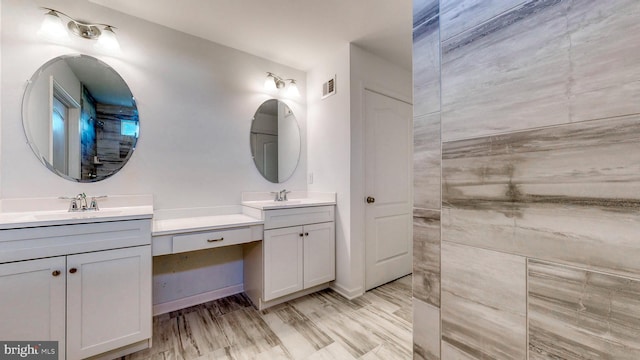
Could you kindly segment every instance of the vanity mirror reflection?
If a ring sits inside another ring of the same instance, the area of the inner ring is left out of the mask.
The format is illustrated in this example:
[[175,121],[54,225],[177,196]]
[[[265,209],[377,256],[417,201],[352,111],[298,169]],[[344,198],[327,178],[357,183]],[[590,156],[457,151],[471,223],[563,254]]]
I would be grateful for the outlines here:
[[297,166],[300,157],[301,143],[300,130],[295,116],[291,109],[282,101],[274,99],[270,99],[261,104],[255,113],[252,123],[250,135],[250,141],[252,156],[256,167],[265,179],[273,183],[282,183],[292,176]]
[[22,109],[23,125],[27,139],[34,153],[45,166],[58,175],[69,180],[80,182],[93,182],[105,179],[119,171],[127,162],[135,149],[139,133],[139,117],[135,100],[127,84],[117,72],[107,64],[93,57],[85,55],[63,55],[55,58],[42,65],[29,80],[23,99]]

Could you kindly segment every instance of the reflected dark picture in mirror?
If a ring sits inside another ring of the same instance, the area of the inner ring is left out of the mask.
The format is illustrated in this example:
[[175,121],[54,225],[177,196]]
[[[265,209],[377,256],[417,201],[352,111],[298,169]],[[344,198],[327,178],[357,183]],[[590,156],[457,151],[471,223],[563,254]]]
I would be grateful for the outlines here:
[[297,120],[291,109],[284,102],[274,99],[270,99],[261,104],[254,116],[251,128],[250,141],[252,156],[256,167],[263,177],[273,183],[282,183],[292,176],[297,166],[300,155],[301,143],[300,132]]
[[58,175],[69,180],[81,182],[93,182],[107,178],[120,170],[130,158],[135,148],[139,134],[139,117],[135,100],[127,84],[113,68],[101,61],[88,55],[66,55],[52,59],[39,68],[29,81],[23,100],[23,126],[29,143],[35,154],[44,165]]

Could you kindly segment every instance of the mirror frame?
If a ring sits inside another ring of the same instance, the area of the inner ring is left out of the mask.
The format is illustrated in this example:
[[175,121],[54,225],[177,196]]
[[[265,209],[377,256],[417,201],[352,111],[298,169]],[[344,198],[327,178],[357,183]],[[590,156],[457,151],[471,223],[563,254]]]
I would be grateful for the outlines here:
[[[140,134],[139,122],[140,117],[137,103],[129,85],[115,69],[103,61],[95,57],[84,54],[63,54],[55,57],[42,64],[33,74],[29,79],[22,98],[21,111],[23,131],[30,147],[34,154],[44,166],[57,175],[69,181],[83,183],[92,183],[108,179],[120,171],[129,161],[136,149]],[[122,165],[108,174],[101,177],[82,179],[75,178],[59,171],[49,162],[47,158],[37,146],[34,142],[34,138],[31,133],[31,127],[27,118],[28,114],[29,100],[36,81],[41,77],[43,72],[50,66],[56,62],[65,60],[71,58],[85,58],[93,61],[111,71],[127,88],[131,96],[132,104],[138,114],[138,134],[133,141],[130,149],[126,157],[122,159]]]

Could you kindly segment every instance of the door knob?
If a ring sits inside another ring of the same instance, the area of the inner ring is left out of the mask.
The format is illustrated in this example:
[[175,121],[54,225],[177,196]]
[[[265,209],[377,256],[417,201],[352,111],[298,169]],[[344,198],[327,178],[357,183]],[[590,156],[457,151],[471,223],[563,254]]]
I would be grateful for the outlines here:
[[68,271],[72,274],[73,274],[77,272],[77,268],[72,268]]
[[62,273],[58,270],[54,270],[52,273],[53,276],[58,276]]
[[366,199],[366,202],[370,204],[375,202],[375,198],[370,196],[369,195]]

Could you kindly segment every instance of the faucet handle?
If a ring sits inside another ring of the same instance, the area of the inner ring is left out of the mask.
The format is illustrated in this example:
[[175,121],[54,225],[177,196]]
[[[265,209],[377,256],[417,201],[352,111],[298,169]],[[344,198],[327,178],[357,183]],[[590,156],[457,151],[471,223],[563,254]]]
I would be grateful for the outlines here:
[[281,201],[285,201],[289,200],[287,198],[287,194],[292,192],[290,191],[285,190],[287,189],[282,189],[284,190],[280,191],[280,195]]
[[71,212],[78,211],[78,198],[76,197],[58,197],[58,199],[65,200],[70,200],[69,208],[68,211]]
[[89,209],[92,210],[98,211],[99,209],[98,203],[97,199],[106,198],[108,197],[105,195],[101,195],[99,196],[91,196],[91,200],[90,204]]
[[274,201],[282,201],[281,194],[281,192],[273,192],[273,191],[269,193],[274,194],[275,198],[274,196]]

